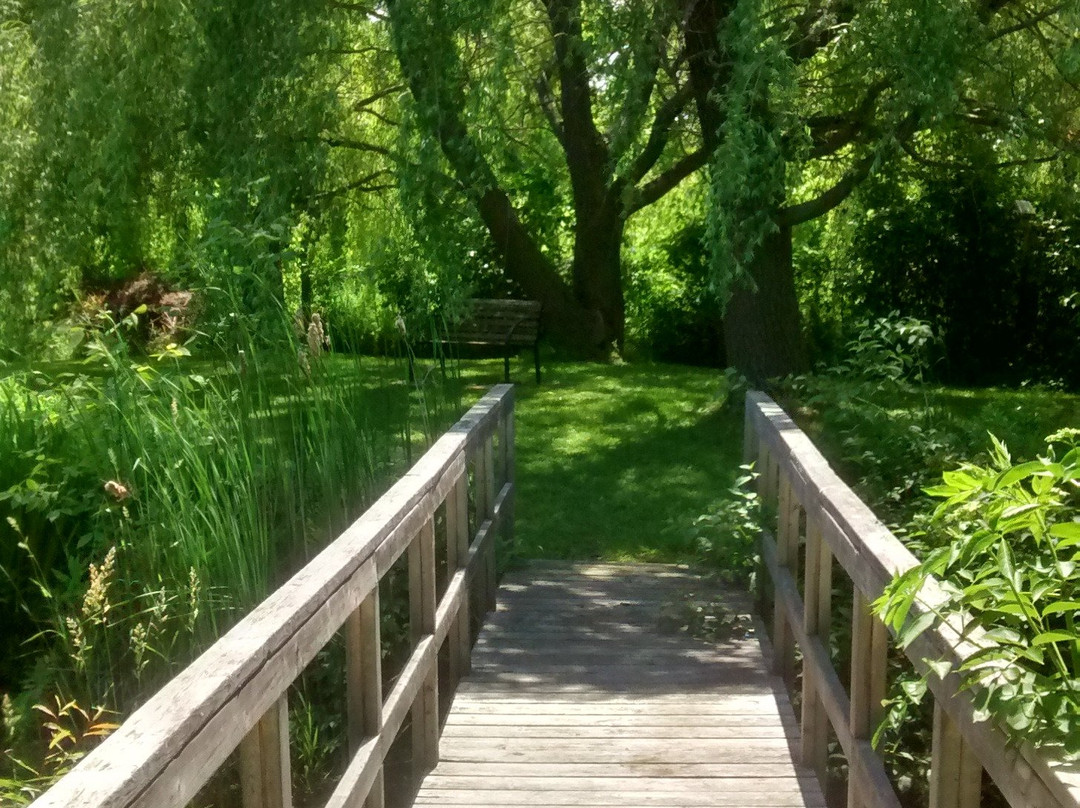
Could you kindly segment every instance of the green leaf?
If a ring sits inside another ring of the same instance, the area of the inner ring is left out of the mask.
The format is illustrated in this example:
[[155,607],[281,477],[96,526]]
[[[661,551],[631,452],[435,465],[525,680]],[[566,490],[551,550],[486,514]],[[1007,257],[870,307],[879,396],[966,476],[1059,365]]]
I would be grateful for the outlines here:
[[1031,643],[1034,647],[1056,642],[1073,642],[1080,639],[1078,635],[1063,631],[1054,630],[1041,633],[1032,638]]
[[932,612],[925,612],[919,616],[909,624],[905,626],[898,636],[898,642],[901,648],[907,648],[913,641],[936,621],[937,615]]
[[1043,470],[1044,466],[1041,462],[1035,461],[1031,461],[1013,467],[999,474],[992,485],[990,490],[996,490],[1014,485],[1018,481],[1025,479],[1033,474]]
[[922,659],[927,666],[940,680],[944,680],[952,670],[951,663],[945,660],[936,660]]
[[1069,601],[1060,600],[1050,603],[1041,610],[1043,616],[1067,612],[1080,611],[1080,601],[1067,600]]
[[[1049,531],[1050,535],[1058,538],[1068,540],[1072,543],[1080,542],[1080,522],[1060,522],[1050,526]],[[1059,546],[1068,546],[1063,543],[1059,543]]]

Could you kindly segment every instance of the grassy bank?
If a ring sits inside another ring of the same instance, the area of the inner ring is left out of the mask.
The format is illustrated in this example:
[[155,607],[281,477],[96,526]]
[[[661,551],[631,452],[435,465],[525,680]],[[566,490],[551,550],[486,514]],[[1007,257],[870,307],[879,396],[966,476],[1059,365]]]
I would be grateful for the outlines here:
[[[516,510],[517,550],[522,557],[579,559],[671,561],[690,559],[695,553],[696,517],[707,512],[737,476],[741,447],[741,400],[728,407],[723,375],[715,370],[655,364],[611,365],[576,363],[547,363],[542,383],[537,386],[523,365],[517,372],[517,472],[519,488]],[[466,363],[461,370],[461,382],[476,389],[502,380],[499,362]]]

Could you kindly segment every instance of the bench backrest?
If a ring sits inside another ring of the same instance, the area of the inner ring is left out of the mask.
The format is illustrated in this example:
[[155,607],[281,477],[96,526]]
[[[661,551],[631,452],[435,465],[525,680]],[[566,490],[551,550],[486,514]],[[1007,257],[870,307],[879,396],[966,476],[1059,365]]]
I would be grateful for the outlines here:
[[461,322],[448,324],[449,341],[463,343],[534,345],[538,338],[541,309],[541,302],[528,300],[476,299],[471,302],[469,312]]

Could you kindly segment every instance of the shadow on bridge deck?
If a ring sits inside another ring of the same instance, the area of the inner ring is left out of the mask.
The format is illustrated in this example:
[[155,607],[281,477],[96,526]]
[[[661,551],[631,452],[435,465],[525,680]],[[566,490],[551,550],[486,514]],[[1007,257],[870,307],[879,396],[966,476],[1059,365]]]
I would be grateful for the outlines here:
[[[682,567],[650,564],[538,564],[507,576],[500,590],[498,610],[489,617],[474,651],[472,673],[461,683],[445,725],[438,767],[425,779],[415,801],[417,805],[526,806],[825,806],[814,773],[796,764],[799,725],[779,679],[770,673],[764,652],[753,631],[736,630],[730,638],[708,643],[680,631],[687,608],[716,596],[707,583]],[[722,599],[730,616],[750,612],[746,595],[729,595]]]

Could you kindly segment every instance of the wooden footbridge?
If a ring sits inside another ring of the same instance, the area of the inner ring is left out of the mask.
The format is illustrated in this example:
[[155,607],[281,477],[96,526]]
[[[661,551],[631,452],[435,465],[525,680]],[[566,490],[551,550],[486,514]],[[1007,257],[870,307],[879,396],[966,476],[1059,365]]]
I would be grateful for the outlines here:
[[[335,635],[343,636],[347,660],[342,711],[348,723],[349,763],[322,806],[380,808],[387,803],[387,759],[407,734],[416,804],[515,808],[691,806],[900,806],[883,761],[870,742],[886,691],[891,638],[868,607],[895,573],[915,560],[835,475],[802,433],[770,399],[754,392],[747,398],[746,453],[757,461],[761,495],[775,517],[761,538],[768,623],[756,617],[747,596],[729,592],[722,599],[730,635],[709,643],[680,631],[680,610],[716,599],[716,590],[686,569],[662,565],[536,564],[499,576],[499,557],[512,540],[514,494],[513,388],[496,386],[355,524],[134,714],[34,805],[97,808],[166,808],[236,802],[246,808],[292,807],[288,696],[290,686]],[[1080,807],[1080,772],[1046,751],[1011,745],[992,723],[974,721],[972,698],[953,674],[929,680],[935,698],[930,808],[975,808],[991,779],[1009,806]],[[412,653],[398,674],[386,678],[382,671],[380,584],[400,559],[408,566]],[[932,627],[904,651],[916,667],[944,659],[955,669],[985,640],[946,621]],[[850,661],[842,672],[833,664],[834,594],[846,586],[852,591]],[[235,788],[207,791],[204,786],[227,771],[238,771]],[[934,603],[932,585],[921,600]]]

